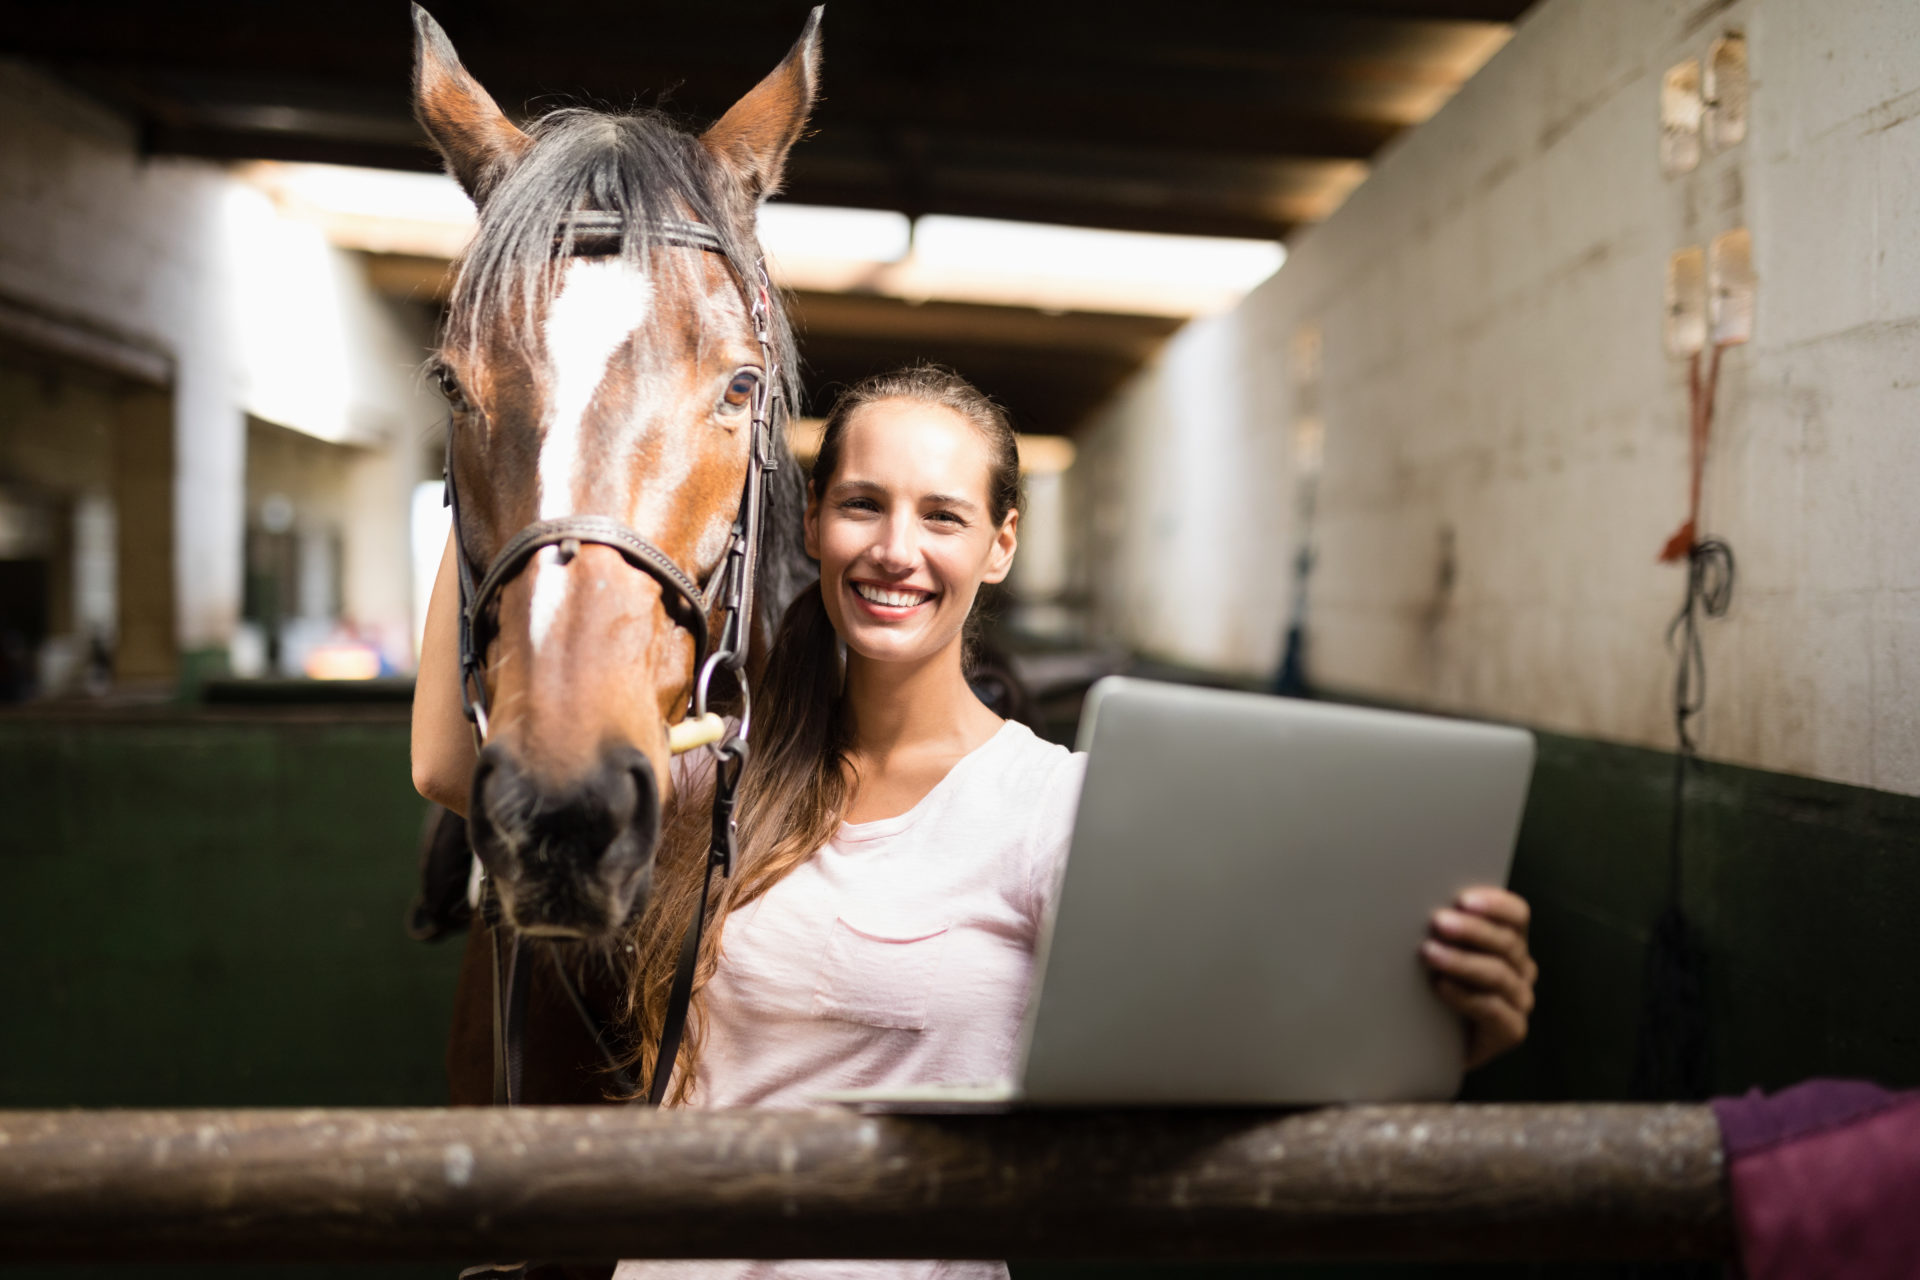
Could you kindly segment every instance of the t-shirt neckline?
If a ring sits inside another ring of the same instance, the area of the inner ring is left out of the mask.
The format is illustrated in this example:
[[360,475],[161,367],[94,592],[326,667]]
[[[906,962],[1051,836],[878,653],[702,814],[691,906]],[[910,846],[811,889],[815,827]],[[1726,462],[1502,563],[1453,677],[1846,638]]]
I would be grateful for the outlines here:
[[831,839],[832,844],[858,844],[897,835],[915,824],[943,792],[955,783],[956,778],[1009,734],[1019,722],[1008,719],[989,738],[957,760],[934,786],[909,809],[898,815],[857,824],[842,822]]

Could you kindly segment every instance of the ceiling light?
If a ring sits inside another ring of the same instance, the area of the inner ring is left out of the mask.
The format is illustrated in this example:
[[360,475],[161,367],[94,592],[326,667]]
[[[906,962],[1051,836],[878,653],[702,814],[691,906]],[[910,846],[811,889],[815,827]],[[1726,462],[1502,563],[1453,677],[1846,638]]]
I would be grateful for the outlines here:
[[[945,215],[908,216],[894,211],[825,207],[775,202],[760,210],[758,228],[773,279],[787,288],[826,293],[861,293],[918,302],[936,300],[1039,309],[1187,317],[1225,311],[1282,265],[1286,250],[1276,242],[1096,229]],[[470,201],[451,179],[440,175],[322,165],[258,162],[244,167],[244,176],[271,196],[284,216],[319,224],[335,246],[382,254],[448,259],[461,253],[476,225]]]
[[777,258],[822,258],[854,260],[870,263],[890,263],[906,257],[912,245],[912,223],[904,214],[890,211],[800,205],[775,202],[762,207],[758,219],[758,237],[768,254]]

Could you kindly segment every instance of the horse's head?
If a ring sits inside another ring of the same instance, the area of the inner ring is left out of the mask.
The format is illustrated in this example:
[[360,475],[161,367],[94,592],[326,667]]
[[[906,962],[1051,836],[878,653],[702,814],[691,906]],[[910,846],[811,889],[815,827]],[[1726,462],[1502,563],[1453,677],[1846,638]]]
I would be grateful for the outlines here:
[[[756,404],[791,360],[778,300],[762,293],[753,221],[759,201],[775,187],[814,96],[819,9],[784,62],[704,134],[692,136],[659,117],[564,109],[518,129],[463,67],[441,28],[416,5],[415,107],[420,121],[479,210],[479,233],[459,269],[437,367],[454,413],[448,452],[461,551],[474,601],[472,696],[485,734],[470,798],[470,831],[514,925],[536,934],[606,937],[627,918],[649,881],[668,777],[668,725],[684,715],[693,683],[705,593],[677,589],[674,574],[705,587],[728,551],[748,476]],[[523,555],[503,553],[530,524],[594,516],[609,530],[622,525],[660,554],[657,562],[621,547],[621,539],[558,538]]]

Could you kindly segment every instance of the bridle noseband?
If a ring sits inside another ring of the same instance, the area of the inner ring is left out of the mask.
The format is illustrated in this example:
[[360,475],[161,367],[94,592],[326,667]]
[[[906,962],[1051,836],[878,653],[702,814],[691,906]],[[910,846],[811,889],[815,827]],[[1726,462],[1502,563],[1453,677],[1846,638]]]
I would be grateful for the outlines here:
[[[666,614],[695,640],[692,687],[686,716],[669,727],[669,749],[676,755],[705,745],[715,752],[712,836],[698,905],[683,939],[647,1100],[656,1107],[665,1096],[683,1033],[713,873],[730,874],[734,855],[736,794],[748,755],[751,702],[744,668],[750,645],[756,569],[769,477],[781,464],[776,429],[788,411],[774,339],[770,281],[762,258],[755,265],[757,281],[741,280],[762,357],[762,373],[753,390],[750,454],[741,500],[725,551],[703,585],[648,538],[610,515],[581,514],[536,521],[510,537],[477,582],[462,543],[451,428],[448,433],[444,502],[451,510],[460,602],[458,635],[462,708],[482,749],[489,735],[484,646],[478,638],[501,592],[542,549],[557,547],[562,566],[570,562],[582,544],[608,546],[658,583]],[[495,1102],[517,1102],[522,1017],[527,977],[517,931],[503,956],[498,928],[494,930]],[[691,248],[720,254],[739,279],[741,275],[721,238],[709,226],[676,218],[646,222],[649,245]],[[617,241],[629,231],[622,214],[577,210],[562,223],[561,236]],[[723,667],[731,674],[742,699],[741,716],[731,728],[707,706],[712,677]],[[555,957],[562,984],[620,1080],[626,1081],[620,1063]]]

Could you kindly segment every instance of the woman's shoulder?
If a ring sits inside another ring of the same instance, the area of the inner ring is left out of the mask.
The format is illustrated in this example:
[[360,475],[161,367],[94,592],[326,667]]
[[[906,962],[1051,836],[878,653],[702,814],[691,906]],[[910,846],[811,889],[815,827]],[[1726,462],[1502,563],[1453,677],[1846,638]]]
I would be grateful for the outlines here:
[[1038,736],[1026,724],[1009,720],[1003,724],[984,752],[986,767],[975,774],[976,785],[999,792],[998,800],[1010,810],[1046,816],[1049,826],[1058,826],[1062,817],[1070,824],[1085,771],[1086,756]]
[[1045,919],[1057,889],[1071,839],[1087,757],[1038,736],[1026,725],[1009,720],[994,739],[996,766],[991,772],[997,795],[980,797],[1012,837],[1007,848],[1014,858],[1008,867],[1017,874],[1014,893],[1024,913],[1034,925]]
[[1016,720],[1006,720],[989,745],[997,754],[1000,769],[1030,776],[1040,773],[1067,775],[1084,770],[1085,754],[1070,751],[1067,747],[1041,737],[1026,724]]

